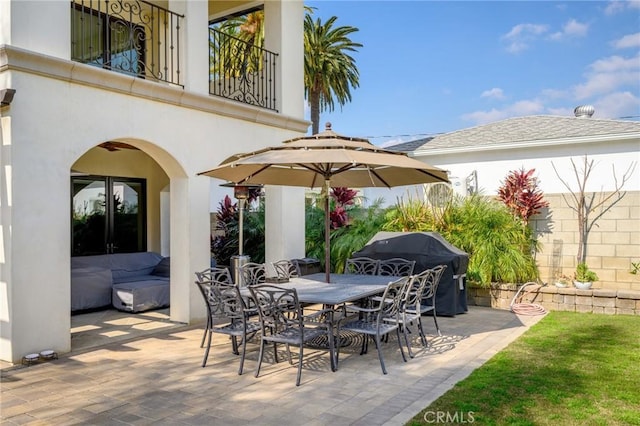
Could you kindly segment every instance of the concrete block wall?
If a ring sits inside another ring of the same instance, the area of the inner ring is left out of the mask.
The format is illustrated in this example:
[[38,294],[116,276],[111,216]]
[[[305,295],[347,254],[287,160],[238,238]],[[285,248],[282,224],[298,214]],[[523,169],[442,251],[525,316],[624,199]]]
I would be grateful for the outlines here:
[[[632,290],[598,289],[581,290],[573,288],[559,288],[552,285],[543,286],[539,285],[529,285],[519,294],[516,303],[532,303],[540,305],[549,311],[564,311],[605,314],[640,315],[640,291]],[[492,307],[499,309],[509,310],[518,290],[518,286],[511,284],[493,285],[489,288],[482,288],[468,287],[467,292],[467,301],[469,305]]]
[[[598,274],[600,280],[593,284],[593,289],[626,290],[640,290],[640,273],[631,275],[632,262],[640,262],[640,191],[629,191],[620,202],[598,220],[589,235],[587,253],[587,265]],[[533,218],[532,224],[538,235],[543,248],[536,255],[542,281],[553,285],[552,268],[553,263],[554,240],[562,241],[561,273],[571,276],[575,270],[579,238],[576,213],[568,207],[561,194],[545,194],[545,199],[551,204],[548,209]]]

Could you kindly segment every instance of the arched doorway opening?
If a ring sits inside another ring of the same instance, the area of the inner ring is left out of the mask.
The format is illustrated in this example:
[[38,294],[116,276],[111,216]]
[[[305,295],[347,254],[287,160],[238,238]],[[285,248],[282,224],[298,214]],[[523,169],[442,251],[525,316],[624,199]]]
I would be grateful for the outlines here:
[[[133,312],[119,308],[127,296],[116,300],[114,287],[123,271],[94,271],[105,267],[104,257],[128,260],[132,256],[149,254],[154,259],[166,258],[164,263],[170,265],[170,242],[169,227],[171,212],[169,190],[172,178],[183,178],[187,175],[173,156],[153,143],[128,138],[102,142],[89,149],[74,162],[70,170],[71,269],[71,351],[78,350],[136,337],[155,330],[180,325],[171,321],[171,307],[168,302],[174,283],[169,284],[169,272],[150,278],[158,281],[157,286],[150,283],[148,301],[143,300],[140,309]],[[149,269],[149,265],[132,262],[112,268],[125,268],[126,279],[137,280],[136,273],[154,275],[157,268]],[[95,288],[102,278],[106,283],[101,290],[102,298],[92,289],[86,290],[86,273]]]

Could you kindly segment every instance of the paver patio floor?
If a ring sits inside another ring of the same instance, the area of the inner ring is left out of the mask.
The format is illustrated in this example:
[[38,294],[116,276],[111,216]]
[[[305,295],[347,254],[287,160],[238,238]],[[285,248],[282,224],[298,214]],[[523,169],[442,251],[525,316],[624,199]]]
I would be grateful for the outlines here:
[[[280,363],[274,364],[270,350],[263,364],[259,378],[254,377],[259,345],[249,342],[244,375],[237,375],[239,358],[233,354],[227,336],[215,335],[207,367],[200,367],[204,350],[199,347],[203,332],[202,325],[192,326],[145,324],[140,326],[148,334],[87,349],[77,349],[54,360],[26,367],[11,367],[2,369],[0,417],[2,424],[70,425],[75,424],[244,425],[401,425],[519,336],[542,316],[519,316],[507,311],[472,306],[466,314],[437,318],[443,335],[435,337],[432,317],[423,317],[430,345],[422,349],[415,334],[413,346],[416,357],[403,363],[394,335],[383,346],[388,374],[383,376],[374,345],[370,345],[368,354],[359,355],[359,345],[341,349],[338,372],[330,372],[328,353],[322,350],[305,349],[301,386],[295,386],[297,356],[294,351],[294,366],[288,364],[284,347],[279,351]],[[128,320],[127,326],[136,326],[135,317]]]

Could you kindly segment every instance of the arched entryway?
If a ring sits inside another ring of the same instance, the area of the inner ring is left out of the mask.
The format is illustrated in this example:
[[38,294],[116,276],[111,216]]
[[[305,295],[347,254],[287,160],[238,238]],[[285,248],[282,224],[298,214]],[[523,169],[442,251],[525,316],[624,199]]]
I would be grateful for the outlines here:
[[[101,142],[85,152],[71,165],[70,180],[71,257],[100,256],[106,254],[152,252],[171,259],[170,219],[172,214],[171,191],[171,179],[183,180],[187,177],[183,169],[169,153],[151,142],[128,138]],[[171,308],[179,312],[189,311],[188,298],[174,297],[185,306],[160,307],[134,313],[114,309],[115,305],[99,307],[83,300],[83,304],[75,306],[72,299],[71,324],[71,351],[106,343],[115,340],[129,339],[164,327],[173,327],[179,320],[171,320]],[[179,280],[171,281],[170,292],[184,293]],[[74,270],[72,261],[71,284],[72,296],[74,291]],[[179,194],[183,186],[179,184],[176,196],[186,199],[186,193]],[[95,302],[99,306],[104,300]]]

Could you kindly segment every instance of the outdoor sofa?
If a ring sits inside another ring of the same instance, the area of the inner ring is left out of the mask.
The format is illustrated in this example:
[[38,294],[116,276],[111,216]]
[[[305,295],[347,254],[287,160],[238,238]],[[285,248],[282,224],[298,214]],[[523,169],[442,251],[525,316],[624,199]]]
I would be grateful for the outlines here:
[[141,252],[137,253],[122,253],[75,257],[71,257],[71,312],[91,310],[111,306],[119,310],[129,312],[140,312],[169,306],[170,285],[169,276],[169,258],[153,252]]

